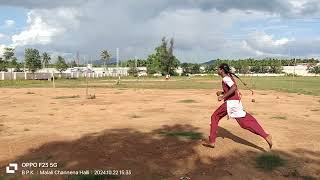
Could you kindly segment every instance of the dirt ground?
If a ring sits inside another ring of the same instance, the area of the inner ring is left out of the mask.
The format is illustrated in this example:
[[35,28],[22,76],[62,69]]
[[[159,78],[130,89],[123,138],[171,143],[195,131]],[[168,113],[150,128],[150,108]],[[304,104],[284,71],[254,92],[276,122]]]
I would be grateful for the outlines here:
[[[263,139],[241,128],[235,120],[224,118],[220,121],[216,148],[212,149],[202,146],[199,140],[190,140],[186,138],[166,136],[160,132],[192,131],[201,133],[205,139],[209,134],[211,113],[222,103],[217,101],[214,90],[164,90],[120,89],[90,89],[90,93],[96,95],[96,99],[85,99],[85,89],[28,89],[0,89],[0,173],[4,174],[5,167],[11,162],[58,162],[58,169],[82,170],[86,169],[107,170],[111,169],[130,170],[132,174],[128,176],[122,175],[119,179],[178,179],[182,177],[189,177],[193,179],[257,179],[293,179],[306,176],[320,177],[320,97],[275,92],[271,91],[258,91],[254,97],[256,102],[251,102],[252,97],[249,92],[244,91],[243,102],[246,110],[254,115],[265,130],[273,135],[274,145],[272,152],[278,154],[286,160],[285,166],[279,168],[271,172],[267,172],[255,167],[255,158],[259,155],[268,151],[268,147]],[[59,98],[59,96],[72,96],[79,95],[75,98]]]

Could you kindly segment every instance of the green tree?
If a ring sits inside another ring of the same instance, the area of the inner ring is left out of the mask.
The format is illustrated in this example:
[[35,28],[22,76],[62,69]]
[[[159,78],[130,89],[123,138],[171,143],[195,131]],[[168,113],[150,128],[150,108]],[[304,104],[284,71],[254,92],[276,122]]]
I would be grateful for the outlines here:
[[146,67],[147,65],[147,61],[143,59],[137,59],[137,67]]
[[45,68],[50,64],[51,60],[51,59],[50,55],[46,52],[44,52],[42,56],[42,60],[43,68]]
[[277,73],[277,74],[281,73],[283,69],[280,61],[275,59],[271,59],[273,60],[270,60],[270,67],[269,72],[272,73]]
[[248,74],[250,72],[249,61],[247,60],[241,60],[240,63],[240,68],[239,73],[244,74]]
[[2,58],[0,58],[0,71],[1,71],[7,72],[8,71],[7,68],[8,64],[7,66],[8,63]]
[[310,68],[309,72],[311,73],[320,74],[320,65],[316,66],[313,66],[315,67]]
[[147,70],[149,74],[161,73],[161,64],[159,56],[156,55],[156,54],[152,54],[148,56],[147,61]]
[[191,67],[191,73],[194,74],[199,74],[200,72],[200,64],[192,64]]
[[104,68],[106,69],[106,65],[109,61],[111,57],[111,53],[110,55],[109,52],[107,50],[103,50],[101,53],[101,58],[104,64]]
[[56,63],[56,68],[60,73],[60,75],[63,71],[67,70],[68,66],[68,65],[63,57],[59,56],[58,55],[58,59]]
[[5,61],[10,61],[11,59],[14,55],[14,48],[11,48],[8,47],[4,48],[4,51],[3,56]]
[[75,60],[73,60],[70,65],[72,67],[77,67],[77,64]]
[[7,73],[7,68],[9,67],[10,63],[10,62],[14,56],[14,48],[12,48],[6,47],[5,49],[4,47],[3,59],[1,63],[1,67],[2,71],[6,71]]
[[131,63],[129,67],[130,69],[128,71],[129,74],[134,76],[135,77],[139,76],[138,75],[138,69],[134,66],[136,65]]
[[25,49],[25,58],[26,66],[29,70],[30,71],[34,74],[37,70],[41,68],[41,58],[38,50],[36,49],[29,48]]
[[209,73],[215,73],[217,69],[217,63],[214,63],[207,65],[205,69],[206,72]]
[[15,72],[22,72],[21,67],[22,67],[21,63],[19,63],[16,57],[13,57],[11,61],[11,64],[12,68],[16,69],[13,71]]
[[269,66],[267,60],[255,60],[251,66],[250,67],[250,71],[254,73],[268,73],[269,71]]
[[155,49],[155,53],[148,56],[147,62],[148,72],[151,73],[155,73],[160,71],[163,74],[168,74],[173,75],[175,74],[175,70],[179,65],[180,64],[179,60],[173,55],[174,41],[172,37],[170,41],[170,45],[168,48],[168,43],[165,37],[163,37],[160,46],[156,47]]
[[181,64],[182,72],[183,77],[184,76],[190,74],[191,74],[191,68],[189,63],[183,63]]

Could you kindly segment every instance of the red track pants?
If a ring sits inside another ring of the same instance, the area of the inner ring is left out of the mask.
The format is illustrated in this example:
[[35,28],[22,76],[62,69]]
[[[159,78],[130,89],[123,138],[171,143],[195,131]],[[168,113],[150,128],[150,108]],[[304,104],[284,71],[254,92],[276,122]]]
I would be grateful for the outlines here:
[[[235,118],[240,126],[243,128],[248,130],[255,134],[256,134],[264,138],[265,139],[268,135],[259,124],[255,118],[251,115],[248,113],[246,113],[246,116],[242,118]],[[211,127],[209,140],[211,143],[215,143],[216,138],[217,134],[218,124],[219,120],[223,118],[223,117],[227,115],[227,103],[225,102],[212,114],[211,119]]]

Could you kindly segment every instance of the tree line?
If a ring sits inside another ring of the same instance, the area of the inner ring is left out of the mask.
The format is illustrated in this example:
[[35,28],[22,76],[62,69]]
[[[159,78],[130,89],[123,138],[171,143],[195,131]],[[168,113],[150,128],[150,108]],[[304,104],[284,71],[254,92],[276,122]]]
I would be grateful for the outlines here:
[[13,48],[6,47],[4,50],[3,57],[0,57],[0,71],[8,72],[8,68],[14,68],[14,72],[23,72],[22,68],[23,69],[28,69],[28,71],[33,73],[40,69],[45,68],[52,67],[56,68],[59,72],[63,72],[64,71],[69,67],[73,67],[77,65],[75,61],[70,62],[72,63],[67,63],[65,59],[61,56],[58,56],[55,64],[51,64],[51,60],[52,60],[51,56],[47,52],[43,52],[40,56],[40,54],[39,50],[33,48],[29,48],[25,49],[24,58],[24,63],[20,62],[18,62],[18,60],[15,56],[15,49]]
[[168,42],[164,36],[160,45],[155,48],[155,52],[153,54],[149,55],[147,59],[137,59],[139,60],[130,59],[123,64],[131,69],[129,73],[135,74],[137,72],[134,67],[147,67],[148,74],[160,73],[163,75],[168,74],[172,75],[176,75],[175,69],[178,67],[182,67],[182,75],[194,74],[205,73],[215,73],[218,66],[222,63],[226,63],[233,67],[236,73],[246,74],[251,73],[282,73],[283,69],[283,66],[294,66],[303,63],[308,65],[308,69],[310,73],[315,73],[320,74],[319,67],[315,65],[320,61],[314,58],[308,59],[301,59],[297,58],[287,59],[267,58],[258,60],[253,58],[233,60],[225,59],[218,59],[210,61],[207,63],[200,64],[198,63],[181,63],[173,54],[173,48],[174,42],[171,37],[169,48],[168,46]]
[[[178,67],[182,67],[182,75],[205,73],[215,73],[218,66],[222,63],[226,63],[233,67],[236,73],[246,74],[251,73],[282,73],[283,66],[295,66],[293,65],[304,63],[308,65],[308,69],[310,73],[320,73],[320,67],[315,65],[320,61],[314,58],[308,59],[285,59],[267,58],[259,60],[251,58],[235,60],[223,59],[216,59],[203,64],[195,63],[181,63],[175,55],[174,57],[174,39],[172,38],[168,39],[163,37],[160,44],[155,48],[154,53],[150,54],[146,59],[130,59],[122,63],[122,66],[126,67],[130,67],[129,73],[135,75],[138,73],[136,67],[147,67],[148,74],[152,74],[159,73],[163,75],[177,75],[176,70]],[[21,72],[23,67],[27,68],[30,72],[35,72],[39,69],[49,67],[54,67],[60,72],[64,71],[69,67],[81,66],[73,60],[68,64],[62,56],[57,57],[56,63],[51,64],[51,57],[46,51],[41,54],[37,49],[29,48],[25,49],[24,59],[24,63],[18,62],[13,48],[7,48],[4,49],[3,58],[0,57],[0,71],[8,71],[8,68],[14,68],[16,72]],[[108,50],[101,50],[100,58],[103,63],[103,67],[106,69],[108,63],[109,63],[112,56]],[[99,67],[97,64],[95,67]]]
[[[244,74],[253,73],[282,73],[283,69],[283,66],[293,66],[297,64],[301,64],[302,63],[307,64],[309,72],[314,73],[320,74],[319,69],[320,67],[315,65],[320,62],[315,59],[283,59],[267,58],[259,60],[255,59],[243,59],[235,60],[219,59],[211,61],[208,63],[201,64],[195,63],[181,63],[177,60],[175,68],[179,66],[182,68],[182,75],[194,74],[205,73],[215,73],[218,67],[222,63],[226,63],[233,67],[236,73]],[[139,58],[136,63],[137,67],[148,67],[148,73],[154,73],[155,67],[159,67],[159,63],[154,63],[154,61],[149,61],[157,58],[149,58],[145,60]],[[124,66],[131,67],[135,67],[135,60],[128,60]],[[160,67],[157,71],[163,74],[166,72],[161,71]],[[175,73],[171,72],[171,75],[175,75]]]
[[312,71],[314,67],[316,67],[317,63],[319,63],[319,60],[313,58],[309,59],[285,59],[267,58],[259,60],[251,58],[247,59],[231,60],[223,60],[219,59],[212,61],[212,63],[206,65],[205,67],[206,67],[205,71],[210,73],[216,71],[217,67],[222,63],[226,63],[228,64],[235,69],[235,73],[247,74],[250,73],[282,73],[283,69],[283,66],[294,66],[298,64],[307,64],[310,73]]

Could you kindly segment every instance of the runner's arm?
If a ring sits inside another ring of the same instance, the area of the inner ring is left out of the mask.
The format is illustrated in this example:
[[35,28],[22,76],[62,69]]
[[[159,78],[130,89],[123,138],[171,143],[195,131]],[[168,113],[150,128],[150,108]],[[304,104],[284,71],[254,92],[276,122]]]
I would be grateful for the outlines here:
[[237,90],[237,88],[235,84],[233,84],[229,90],[228,91],[228,92],[223,95],[222,99],[226,99]]

